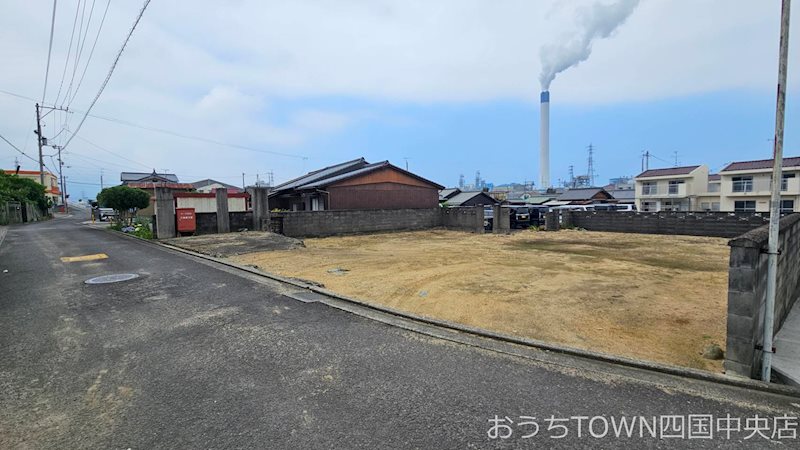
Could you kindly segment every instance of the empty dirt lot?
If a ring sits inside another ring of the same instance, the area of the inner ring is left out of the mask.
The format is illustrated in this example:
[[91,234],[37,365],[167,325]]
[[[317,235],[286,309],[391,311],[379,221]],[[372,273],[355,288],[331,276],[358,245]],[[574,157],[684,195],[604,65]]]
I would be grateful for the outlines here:
[[232,257],[237,262],[257,265],[264,271],[316,281],[330,289],[349,296],[410,312],[507,333],[609,353],[721,372],[721,362],[704,359],[701,354],[705,346],[715,342],[725,349],[726,303],[728,249],[726,239],[608,233],[564,230],[556,233],[526,231],[508,235],[482,235],[440,230],[304,240],[307,248],[245,254]]

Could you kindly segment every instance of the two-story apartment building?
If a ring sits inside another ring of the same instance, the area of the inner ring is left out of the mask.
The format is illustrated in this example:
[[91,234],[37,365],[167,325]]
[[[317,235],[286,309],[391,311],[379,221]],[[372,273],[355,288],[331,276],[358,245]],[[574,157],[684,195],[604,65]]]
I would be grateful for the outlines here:
[[662,169],[654,169],[648,170],[635,177],[635,198],[637,209],[644,212],[675,211],[693,211],[700,210],[700,198],[706,199],[708,192],[708,167],[704,165],[676,167]]
[[[725,167],[720,173],[721,177],[721,211],[749,212],[768,212],[771,198],[771,178],[774,159],[765,160],[734,162]],[[781,212],[800,212],[800,157],[788,157],[783,159],[783,168],[781,186]]]

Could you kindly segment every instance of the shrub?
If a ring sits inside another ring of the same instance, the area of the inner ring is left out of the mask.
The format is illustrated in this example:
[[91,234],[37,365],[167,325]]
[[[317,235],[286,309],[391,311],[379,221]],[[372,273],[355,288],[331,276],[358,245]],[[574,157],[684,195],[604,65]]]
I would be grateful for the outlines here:
[[145,208],[150,205],[150,194],[143,190],[122,185],[104,189],[98,194],[97,198],[98,202],[101,206],[114,209],[117,213],[117,224],[132,224],[135,215],[137,210]]
[[51,202],[45,195],[45,187],[32,179],[22,178],[17,175],[8,174],[0,169],[0,201],[15,201],[24,203],[28,202],[36,204],[40,209],[45,210],[51,206]]

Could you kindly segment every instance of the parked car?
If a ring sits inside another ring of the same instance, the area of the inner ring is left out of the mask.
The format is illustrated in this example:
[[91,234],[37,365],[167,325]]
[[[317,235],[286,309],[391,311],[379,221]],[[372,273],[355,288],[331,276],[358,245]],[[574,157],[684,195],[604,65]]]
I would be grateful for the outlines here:
[[493,228],[493,213],[494,211],[492,206],[485,206],[484,209],[484,229],[487,231],[491,231]]
[[545,214],[549,211],[549,207],[538,205],[528,207],[530,216],[530,226],[543,226],[545,221]]
[[526,206],[509,206],[510,212],[510,228],[514,229],[517,228],[528,228],[531,224],[531,218],[530,209]]
[[97,214],[98,220],[103,221],[108,221],[112,220],[117,217],[117,213],[114,209],[110,208],[97,208]]

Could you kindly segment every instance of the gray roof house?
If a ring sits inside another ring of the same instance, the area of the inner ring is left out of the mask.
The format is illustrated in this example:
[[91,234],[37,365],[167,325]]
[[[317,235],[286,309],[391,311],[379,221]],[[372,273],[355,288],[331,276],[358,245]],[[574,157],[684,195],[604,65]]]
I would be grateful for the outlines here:
[[458,194],[461,193],[461,190],[457,188],[448,188],[439,191],[439,200],[441,201],[445,201]]
[[586,204],[590,204],[600,202],[606,202],[612,199],[612,197],[604,188],[578,188],[574,189],[570,189],[559,195],[556,199],[559,202],[570,202],[567,204],[573,204],[577,205]]
[[121,172],[120,181],[125,185],[132,183],[157,182],[161,182],[178,183],[179,181],[177,175],[173,174],[158,174],[154,169],[152,173],[128,172]]
[[461,192],[444,201],[444,205],[450,207],[462,207],[484,205],[497,205],[499,202],[485,192],[479,191],[474,192]]
[[205,179],[195,182],[191,183],[194,188],[199,192],[214,192],[218,188],[226,188],[230,192],[241,192],[243,188],[236,186],[232,185],[211,179]]

